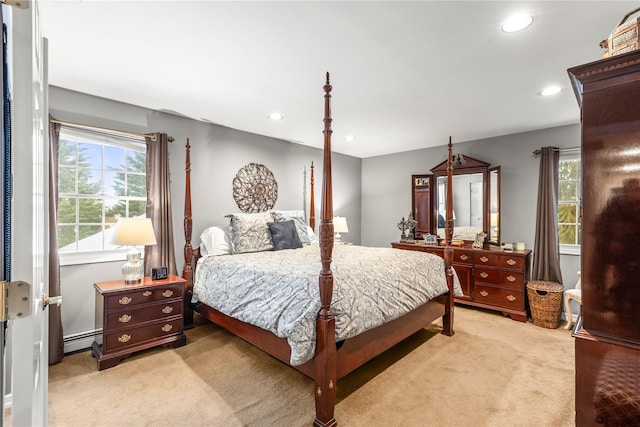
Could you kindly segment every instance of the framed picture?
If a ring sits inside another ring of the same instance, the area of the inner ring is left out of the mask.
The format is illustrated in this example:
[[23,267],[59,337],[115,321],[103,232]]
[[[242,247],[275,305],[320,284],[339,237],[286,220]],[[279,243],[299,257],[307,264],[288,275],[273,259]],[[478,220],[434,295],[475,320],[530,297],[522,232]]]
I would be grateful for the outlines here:
[[473,248],[483,248],[484,244],[484,241],[487,235],[486,233],[482,232],[476,234],[474,242],[472,245]]
[[427,233],[428,234],[424,234],[423,237],[425,245],[437,245],[437,237],[436,235],[432,235]]

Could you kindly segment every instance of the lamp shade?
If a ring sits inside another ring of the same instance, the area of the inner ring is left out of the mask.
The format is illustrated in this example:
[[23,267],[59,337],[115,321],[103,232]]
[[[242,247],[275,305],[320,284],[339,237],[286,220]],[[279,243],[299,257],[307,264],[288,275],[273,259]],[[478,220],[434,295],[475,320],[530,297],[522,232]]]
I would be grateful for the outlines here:
[[111,242],[112,244],[120,246],[128,246],[153,245],[157,244],[152,224],[150,218],[120,218],[116,225]]
[[346,218],[338,216],[333,218],[334,232],[339,233],[348,233],[348,227]]

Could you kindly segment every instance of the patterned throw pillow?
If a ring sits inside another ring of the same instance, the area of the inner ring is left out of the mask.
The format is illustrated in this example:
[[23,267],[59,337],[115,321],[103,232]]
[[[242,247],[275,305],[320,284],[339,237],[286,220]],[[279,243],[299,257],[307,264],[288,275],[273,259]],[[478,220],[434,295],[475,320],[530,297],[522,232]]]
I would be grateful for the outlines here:
[[307,232],[307,224],[306,226],[304,211],[302,210],[272,210],[273,221],[278,222],[293,220],[295,225],[298,236],[303,245],[309,245],[310,241],[309,236]]
[[267,211],[260,213],[237,213],[226,215],[231,218],[230,223],[230,234],[233,253],[260,252],[258,251],[272,250],[273,248],[271,237],[267,223],[273,221],[271,211]]
[[287,220],[289,221],[277,222],[271,222],[267,224],[269,228],[274,249],[275,250],[291,249],[302,248],[303,246],[299,237],[293,220]]

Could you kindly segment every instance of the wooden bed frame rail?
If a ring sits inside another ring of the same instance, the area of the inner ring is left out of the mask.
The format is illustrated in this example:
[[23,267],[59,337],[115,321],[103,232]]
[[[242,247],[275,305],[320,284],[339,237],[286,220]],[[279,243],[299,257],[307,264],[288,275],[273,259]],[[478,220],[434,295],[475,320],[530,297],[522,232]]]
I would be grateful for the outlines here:
[[[324,86],[324,143],[322,183],[321,219],[319,227],[319,242],[322,266],[319,277],[319,291],[321,306],[316,322],[317,332],[316,352],[314,358],[305,364],[293,367],[315,380],[314,390],[316,413],[313,425],[317,427],[337,426],[334,414],[336,399],[336,385],[338,380],[365,363],[426,326],[442,316],[443,325],[442,334],[453,336],[453,314],[454,302],[452,261],[453,251],[451,244],[453,232],[452,205],[452,184],[453,159],[451,137],[449,141],[447,176],[448,180],[447,193],[444,258],[449,292],[428,302],[399,318],[344,341],[338,346],[335,339],[335,320],[331,308],[334,279],[331,268],[334,239],[331,152],[332,121],[331,112],[331,86],[328,72]],[[185,302],[185,327],[193,326],[193,308],[208,319],[261,349],[285,363],[289,364],[290,349],[286,340],[258,327],[239,321],[203,304],[194,305],[190,304],[196,263],[200,255],[199,248],[192,248],[192,219],[190,177],[191,166],[189,142],[187,138],[185,167],[186,177],[185,187],[184,232],[185,236],[183,277],[188,281],[188,290]],[[315,225],[314,208],[314,172],[312,163],[311,168],[311,205],[310,222]]]

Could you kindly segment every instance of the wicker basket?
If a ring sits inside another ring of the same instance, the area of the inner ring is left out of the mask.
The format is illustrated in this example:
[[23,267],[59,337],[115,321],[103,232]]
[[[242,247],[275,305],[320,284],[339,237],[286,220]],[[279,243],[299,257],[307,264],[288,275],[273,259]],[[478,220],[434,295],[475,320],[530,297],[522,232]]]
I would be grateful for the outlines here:
[[640,18],[633,19],[627,22],[629,17],[640,11],[640,7],[625,15],[608,38],[600,43],[600,47],[606,49],[602,57],[605,58],[636,50],[639,48],[640,34]]
[[563,292],[564,288],[560,283],[547,281],[531,281],[527,283],[527,290],[532,317],[534,325],[547,328],[554,329],[560,327],[560,320]]

